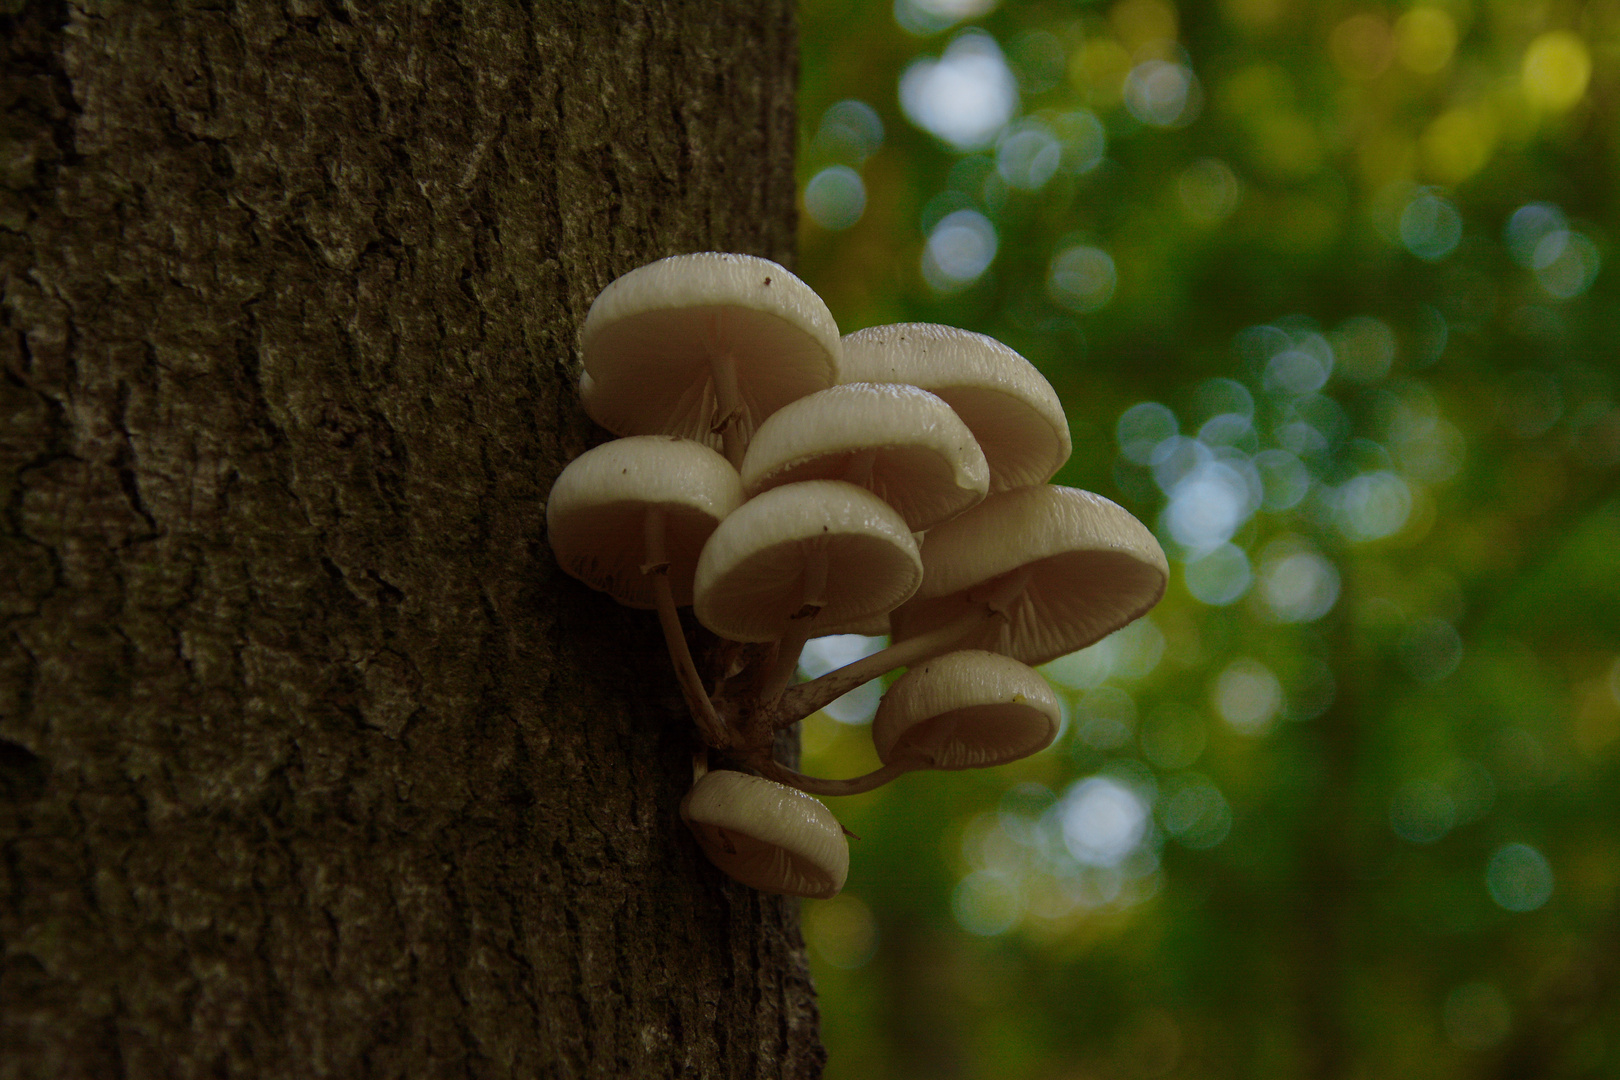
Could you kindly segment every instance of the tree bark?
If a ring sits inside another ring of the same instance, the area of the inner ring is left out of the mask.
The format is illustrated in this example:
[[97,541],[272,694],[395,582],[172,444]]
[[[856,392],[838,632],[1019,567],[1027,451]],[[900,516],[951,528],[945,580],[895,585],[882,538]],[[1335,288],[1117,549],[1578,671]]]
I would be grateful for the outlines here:
[[0,507],[0,1074],[6,1077],[217,1076],[815,1076],[823,1059],[794,904],[737,887],[707,864],[677,818],[690,773],[691,726],[651,614],[622,609],[559,573],[544,540],[544,499],[560,466],[599,437],[577,407],[577,328],[598,289],[633,266],[676,251],[734,250],[788,260],[793,236],[794,5],[787,1],[591,3],[42,3],[0,1],[0,288]]

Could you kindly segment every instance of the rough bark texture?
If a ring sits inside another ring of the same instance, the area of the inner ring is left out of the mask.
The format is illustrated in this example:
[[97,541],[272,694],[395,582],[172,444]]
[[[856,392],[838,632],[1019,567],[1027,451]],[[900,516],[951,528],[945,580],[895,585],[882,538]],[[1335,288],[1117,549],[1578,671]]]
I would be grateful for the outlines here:
[[677,820],[691,732],[651,614],[626,611],[559,574],[544,541],[543,502],[559,467],[597,437],[576,404],[577,328],[598,288],[635,265],[678,250],[727,249],[787,259],[792,241],[793,13],[789,0],[688,3],[280,4],[0,3],[0,270],[5,328],[0,329],[0,1076],[804,1076],[819,1073],[816,1016],[792,904],[735,886],[708,866]]

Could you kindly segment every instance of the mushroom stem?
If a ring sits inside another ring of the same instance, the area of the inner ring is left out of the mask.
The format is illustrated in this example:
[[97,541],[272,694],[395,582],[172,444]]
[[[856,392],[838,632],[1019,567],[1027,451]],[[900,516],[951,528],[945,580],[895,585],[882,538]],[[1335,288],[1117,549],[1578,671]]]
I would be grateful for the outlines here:
[[807,547],[801,595],[802,606],[791,621],[789,633],[779,639],[774,663],[762,681],[760,700],[767,710],[779,699],[792,680],[804,645],[813,631],[815,620],[825,602],[828,567],[828,553],[825,544],[812,541]]
[[767,755],[748,760],[765,778],[793,787],[808,794],[824,796],[846,796],[864,793],[880,787],[904,773],[927,767],[925,763],[915,758],[897,760],[862,776],[844,780],[837,780],[809,776],[783,766]]
[[790,688],[783,693],[774,712],[774,724],[780,728],[788,727],[861,685],[899,667],[907,667],[947,651],[959,641],[991,619],[1004,616],[1000,611],[987,610],[971,612],[931,632],[893,644],[876,653],[812,680]]
[[719,326],[720,316],[716,314],[709,321],[710,366],[717,400],[717,411],[712,427],[722,435],[725,456],[735,468],[739,468],[747,447],[737,422],[741,412],[741,399],[735,362],[729,350],[723,345]]
[[669,653],[690,712],[707,744],[717,747],[729,746],[731,740],[702,684],[682,630],[667,575],[668,565],[665,550],[665,512],[656,506],[648,508],[644,520],[644,540],[646,560],[642,567],[643,574],[653,574],[656,609]]

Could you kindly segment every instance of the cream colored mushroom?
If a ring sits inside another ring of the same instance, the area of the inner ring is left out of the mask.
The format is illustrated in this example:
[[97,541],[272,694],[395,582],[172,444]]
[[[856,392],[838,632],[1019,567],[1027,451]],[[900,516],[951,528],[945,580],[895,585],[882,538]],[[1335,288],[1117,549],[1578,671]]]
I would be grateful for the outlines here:
[[1029,361],[996,339],[957,328],[923,323],[907,323],[870,327],[845,336],[840,367],[842,382],[904,383],[927,390],[944,399],[972,431],[989,464],[991,493],[1048,482],[1071,454],[1071,439],[1061,404],[1051,385]]
[[730,741],[699,678],[677,615],[676,607],[691,604],[695,572],[701,551],[717,526],[743,502],[739,475],[721,455],[699,443],[670,436],[638,436],[615,440],[587,451],[569,463],[555,481],[547,501],[548,537],[556,560],[566,572],[631,607],[656,608],[666,644],[690,710],[710,745],[725,746]]
[[927,534],[922,547],[926,577],[913,598],[890,615],[896,642],[922,635],[971,615],[991,596],[1006,618],[983,623],[957,642],[958,648],[984,648],[1036,666],[1093,643],[1146,613],[1162,596],[1168,577],[1168,561],[1153,534],[1123,508],[1099,495],[1073,488],[1049,485],[1003,492]]
[[896,512],[866,490],[841,481],[817,480],[776,487],[744,503],[714,532],[700,555],[695,577],[694,610],[700,622],[722,637],[741,642],[777,641],[802,626],[810,628],[850,623],[893,608],[913,592],[923,572],[912,535]]
[[754,256],[708,252],[669,257],[633,270],[604,287],[592,305],[582,330],[584,369],[580,385],[582,404],[594,420],[617,435],[672,433],[722,448],[736,466],[756,425],[783,405],[838,382],[841,343],[831,314],[813,290],[781,265]]
[[838,894],[846,880],[849,861],[848,844],[840,824],[824,804],[797,789],[756,776],[729,770],[717,770],[701,775],[681,804],[681,813],[708,858],[725,873],[743,884],[766,892],[826,899]]
[[988,491],[989,468],[973,434],[944,400],[915,386],[852,382],[809,395],[783,407],[760,425],[740,468],[745,494],[751,497],[782,484],[812,479],[841,479],[868,489],[899,512],[912,531],[926,530],[979,502]]
[[1056,696],[1042,677],[1030,667],[1009,657],[977,649],[947,653],[915,666],[893,684],[881,700],[873,725],[872,738],[882,762],[914,760],[928,768],[950,770],[993,766],[1028,756],[1050,745],[1060,727],[1061,713]]
[[911,599],[891,612],[892,646],[846,667],[789,689],[776,706],[773,721],[784,726],[873,677],[954,649],[976,648],[1002,653],[1034,666],[1088,645],[1141,616],[1161,598],[1168,578],[1168,560],[1150,531],[1127,512],[1102,496],[1072,488],[1048,485],[1001,492],[926,534],[922,546],[925,580]]

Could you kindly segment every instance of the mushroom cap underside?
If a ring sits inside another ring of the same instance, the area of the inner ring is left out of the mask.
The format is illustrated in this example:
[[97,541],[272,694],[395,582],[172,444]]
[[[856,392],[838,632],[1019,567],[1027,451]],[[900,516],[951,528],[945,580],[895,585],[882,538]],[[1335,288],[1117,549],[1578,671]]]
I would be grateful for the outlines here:
[[1061,716],[1056,696],[1038,672],[1009,657],[979,650],[963,650],[936,657],[912,668],[886,692],[873,723],[872,737],[880,758],[886,763],[910,757],[924,759],[930,768],[951,770],[992,766],[1021,758],[1045,748],[1056,736]]
[[703,775],[682,802],[682,813],[708,858],[732,878],[761,891],[826,899],[837,894],[847,877],[849,857],[847,841],[835,817],[822,803],[807,794],[763,778],[725,769]]
[[[799,618],[814,618],[813,628],[848,625],[894,608],[914,592],[923,574],[912,535],[896,512],[864,489],[839,481],[815,480],[772,489],[743,504],[714,533],[698,560],[693,611],[705,626],[729,640],[766,643],[788,635]],[[804,613],[807,599],[819,601],[816,612]]]

